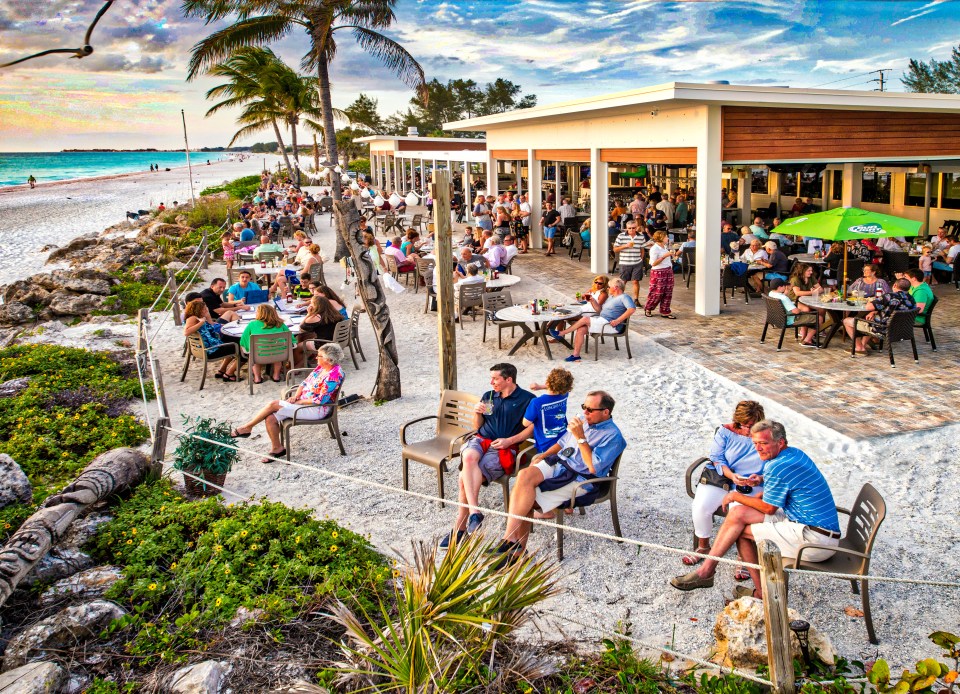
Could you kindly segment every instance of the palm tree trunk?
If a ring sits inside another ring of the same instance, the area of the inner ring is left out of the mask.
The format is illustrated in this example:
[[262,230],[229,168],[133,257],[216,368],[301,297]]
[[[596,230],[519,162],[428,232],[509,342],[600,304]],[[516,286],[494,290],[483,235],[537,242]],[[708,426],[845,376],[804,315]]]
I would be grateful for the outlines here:
[[278,144],[288,171],[292,173],[293,169],[286,151],[285,145],[283,141],[282,134],[276,119],[272,117],[271,121],[273,125]]
[[295,182],[299,188],[301,181],[301,177],[299,165],[297,134],[296,124],[295,120],[290,122],[292,142],[294,160],[297,162]]
[[[339,161],[336,138],[336,132],[334,123],[330,81],[327,61],[320,60],[318,66],[318,78],[322,113],[324,145],[327,161],[335,165]],[[342,258],[349,257],[350,253],[344,240],[342,234],[338,234],[334,261],[339,262]],[[340,174],[332,169],[332,195],[335,201],[340,201],[342,197]],[[323,45],[323,36],[313,36],[314,45]]]

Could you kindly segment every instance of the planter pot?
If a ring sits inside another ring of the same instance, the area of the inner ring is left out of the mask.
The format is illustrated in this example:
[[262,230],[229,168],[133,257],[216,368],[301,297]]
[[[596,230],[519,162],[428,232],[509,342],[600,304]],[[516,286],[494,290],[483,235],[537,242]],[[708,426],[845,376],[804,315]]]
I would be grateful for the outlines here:
[[[192,496],[199,496],[203,497],[216,495],[220,493],[219,490],[189,476],[184,474],[184,481],[187,493]],[[218,474],[203,470],[187,470],[190,474],[203,479],[219,487],[223,486],[226,479],[226,473]]]

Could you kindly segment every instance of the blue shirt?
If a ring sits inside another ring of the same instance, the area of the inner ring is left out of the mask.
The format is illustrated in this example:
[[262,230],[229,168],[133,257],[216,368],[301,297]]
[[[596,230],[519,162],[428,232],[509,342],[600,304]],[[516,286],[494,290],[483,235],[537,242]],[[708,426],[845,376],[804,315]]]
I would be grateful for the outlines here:
[[[619,428],[611,418],[592,426],[584,425],[584,436],[592,451],[592,461],[597,477],[607,476],[616,460],[626,448],[626,442]],[[557,442],[561,447],[561,454],[568,447],[573,449],[573,453],[570,457],[560,456],[576,471],[589,474],[589,470],[583,460],[579,445],[576,439],[569,431],[565,431]],[[562,472],[564,466],[556,465],[555,474]],[[585,477],[579,476],[577,481],[585,481]]]
[[234,300],[244,301],[248,292],[253,291],[260,291],[260,286],[250,280],[245,288],[240,285],[239,282],[231,286],[227,291],[227,295],[232,295]]
[[789,520],[806,525],[814,526],[836,532],[840,531],[839,519],[834,500],[826,480],[815,464],[804,452],[792,447],[787,447],[775,458],[766,462],[764,469],[764,487],[762,501],[782,509]]
[[[621,294],[618,296],[611,296],[604,302],[599,315],[609,322],[618,319],[630,309],[637,308],[631,296],[625,294]],[[622,329],[622,324],[615,327]]]
[[567,422],[566,413],[568,394],[556,395],[544,394],[533,399],[527,407],[524,416],[525,420],[534,424],[534,432],[535,446],[538,452],[545,452],[561,437],[566,430]]
[[511,437],[520,432],[523,428],[522,420],[529,404],[536,396],[518,386],[507,398],[503,398],[500,394],[493,390],[485,392],[481,400],[488,402],[493,401],[493,411],[491,415],[484,415],[484,421],[477,433],[482,437],[488,439],[494,439]]
[[240,235],[240,242],[249,242],[254,240],[255,236],[254,231],[250,228],[244,228]]
[[724,427],[719,427],[716,433],[708,455],[718,472],[720,463],[725,465],[735,473],[744,477],[748,477],[752,474],[762,474],[764,464],[754,446],[751,437],[737,434]]

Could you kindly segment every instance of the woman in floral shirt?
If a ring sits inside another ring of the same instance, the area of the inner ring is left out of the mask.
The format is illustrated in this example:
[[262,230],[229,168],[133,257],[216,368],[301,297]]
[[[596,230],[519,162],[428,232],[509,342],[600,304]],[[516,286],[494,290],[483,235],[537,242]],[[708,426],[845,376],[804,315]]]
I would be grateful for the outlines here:
[[[343,350],[336,343],[327,343],[320,346],[317,353],[318,365],[300,385],[292,396],[286,400],[278,400],[270,402],[247,423],[234,429],[230,434],[235,437],[248,438],[251,434],[252,430],[259,422],[264,422],[271,442],[270,456],[283,457],[287,452],[281,441],[281,422],[296,415],[297,420],[318,420],[327,417],[342,384],[344,376],[340,366],[343,356]],[[262,463],[273,463],[271,458],[263,458]]]

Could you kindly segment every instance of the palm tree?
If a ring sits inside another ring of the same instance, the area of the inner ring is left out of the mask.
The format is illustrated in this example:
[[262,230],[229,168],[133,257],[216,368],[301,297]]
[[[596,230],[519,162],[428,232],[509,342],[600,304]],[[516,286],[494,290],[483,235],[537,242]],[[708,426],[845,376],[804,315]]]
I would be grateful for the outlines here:
[[[361,48],[381,62],[404,82],[419,91],[425,86],[425,79],[422,67],[401,45],[378,31],[390,27],[396,18],[393,10],[396,0],[183,0],[182,9],[186,17],[202,17],[209,24],[236,15],[235,23],[213,33],[194,46],[189,66],[188,80],[192,80],[241,48],[266,44],[283,38],[299,28],[305,31],[310,39],[310,49],[303,59],[302,67],[317,71],[326,155],[329,162],[338,162],[337,142],[332,103],[329,67],[337,52],[336,32],[348,30]],[[333,196],[339,200],[341,196],[340,175],[333,172]],[[338,258],[342,255],[338,237]]]

